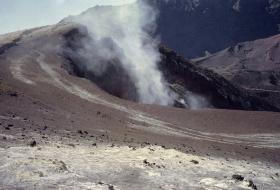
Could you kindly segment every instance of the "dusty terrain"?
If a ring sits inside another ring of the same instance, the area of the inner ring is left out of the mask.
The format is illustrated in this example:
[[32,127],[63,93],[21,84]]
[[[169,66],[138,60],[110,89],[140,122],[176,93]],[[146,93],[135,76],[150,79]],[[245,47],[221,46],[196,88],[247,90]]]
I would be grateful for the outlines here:
[[158,189],[279,189],[280,183],[280,114],[271,112],[252,112],[208,109],[192,111],[177,108],[138,104],[114,97],[103,91],[87,79],[71,75],[62,67],[67,60],[62,57],[59,44],[63,43],[62,35],[74,26],[68,23],[44,27],[29,31],[15,33],[0,37],[0,134],[1,140],[0,183],[1,189]]
[[277,106],[279,106],[280,88],[280,35],[276,35],[271,37],[254,41],[245,42],[237,44],[236,46],[232,46],[224,50],[204,58],[196,59],[196,63],[205,68],[212,70],[220,75],[224,77],[228,80],[244,89],[246,89],[250,94],[254,94],[260,97]]

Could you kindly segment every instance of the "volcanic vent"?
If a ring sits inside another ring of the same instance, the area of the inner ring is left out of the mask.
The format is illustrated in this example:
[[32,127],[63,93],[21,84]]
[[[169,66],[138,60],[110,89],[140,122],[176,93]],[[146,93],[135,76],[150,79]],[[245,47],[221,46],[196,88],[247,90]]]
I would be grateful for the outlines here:
[[[98,43],[105,43],[108,48],[106,51],[118,51],[118,47],[110,38],[106,38],[99,41],[92,39],[88,34],[88,30],[84,27],[78,27],[80,28],[75,28],[64,35],[66,42],[66,47],[62,49],[64,49],[64,56],[67,58],[69,65],[65,65],[65,67],[69,73],[77,76],[86,78],[97,84],[100,88],[113,95],[121,98],[133,101],[139,101],[136,87],[127,72],[122,65],[118,57],[115,56],[111,57],[106,57],[109,59],[105,59],[101,54],[101,50],[97,49],[88,49],[92,47],[85,46],[85,42],[89,43],[98,47]],[[90,54],[91,60],[81,52],[85,52],[86,50],[89,56]],[[97,62],[97,64],[92,64],[88,61]]]
[[68,60],[68,64],[64,65],[67,70],[71,74],[88,79],[110,94],[121,98],[146,104],[153,104],[193,109],[212,108],[255,110],[280,111],[277,107],[258,97],[250,94],[244,89],[240,88],[224,78],[207,69],[201,68],[161,45],[149,35],[153,32],[156,16],[151,7],[142,3],[120,7],[95,7],[87,11],[76,17],[70,17],[62,21],[60,25],[76,23],[75,27],[63,34],[64,44],[62,51],[63,56]]
[[149,35],[154,31],[155,26],[156,14],[153,8],[143,2],[140,2],[126,6],[114,7],[107,6],[101,7],[95,7],[90,9],[78,16],[66,19],[61,23],[73,22],[83,26],[77,31],[74,30],[63,36],[66,38],[66,55],[72,63],[75,73],[88,78],[103,89],[112,94],[119,97],[147,104],[170,105],[174,103],[175,96],[170,90],[160,72],[157,65],[161,58],[158,49],[158,41]]

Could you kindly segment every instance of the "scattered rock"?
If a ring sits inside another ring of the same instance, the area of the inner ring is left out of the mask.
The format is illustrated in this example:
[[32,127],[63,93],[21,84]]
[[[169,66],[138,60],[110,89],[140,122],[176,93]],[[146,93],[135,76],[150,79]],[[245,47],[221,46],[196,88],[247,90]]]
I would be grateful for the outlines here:
[[7,136],[6,138],[4,135],[3,140],[7,140]]
[[192,160],[189,162],[191,162],[196,165],[200,163],[196,160]]
[[60,170],[63,171],[68,171],[68,169],[66,165],[63,161],[60,161],[61,167],[60,165]]
[[18,97],[18,93],[14,91],[9,91],[8,94],[9,96],[14,97]]
[[68,146],[75,147],[75,145],[73,144],[68,144]]
[[10,130],[10,127],[5,127],[5,130]]
[[156,164],[157,163],[151,163],[146,160],[148,159],[144,159],[143,162],[144,164],[150,167],[154,167],[161,168],[161,167],[165,168],[165,166],[161,166]]
[[29,144],[31,147],[35,147],[37,144],[38,143],[34,140]]
[[52,163],[60,167],[58,167],[59,172],[63,172],[68,171],[68,169],[66,165],[63,161],[61,161],[54,159],[56,160],[52,161]]
[[146,160],[148,159],[145,159],[144,161],[143,159],[143,163],[147,165],[148,164],[150,163]]
[[43,172],[39,171],[35,171],[37,172],[33,172],[39,175],[39,177],[44,177],[44,176]]
[[84,133],[80,130],[76,131],[80,134],[82,134]]
[[110,190],[114,190],[114,186],[112,185],[108,185],[108,189]]
[[236,174],[234,174],[233,176],[232,174],[232,179],[234,179],[236,181],[243,181],[244,179],[244,177],[240,175]]
[[249,184],[248,187],[250,187],[254,190],[257,190],[257,186],[254,184],[252,180],[249,180]]
[[39,176],[40,177],[44,177],[44,176],[43,172],[38,172]]
[[98,144],[94,143],[91,145],[96,147],[97,145]]

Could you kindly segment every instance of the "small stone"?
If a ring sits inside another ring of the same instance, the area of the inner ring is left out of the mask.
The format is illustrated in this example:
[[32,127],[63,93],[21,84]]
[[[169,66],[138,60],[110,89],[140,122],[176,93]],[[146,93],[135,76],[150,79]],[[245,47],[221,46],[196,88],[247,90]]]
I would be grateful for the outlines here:
[[232,179],[233,179],[237,181],[243,181],[244,179],[244,177],[240,175],[236,174],[234,174],[233,176],[232,174]]
[[249,184],[248,187],[250,187],[254,190],[257,190],[257,186],[254,184],[252,180],[249,180]]
[[200,163],[196,160],[192,160],[189,162],[191,162],[196,165]]
[[68,144],[68,146],[75,147],[75,145],[73,144]]
[[66,165],[63,161],[60,161],[61,167],[60,165],[60,170],[63,171],[68,171],[68,169]]
[[44,177],[44,176],[43,172],[39,172],[39,177]]
[[7,93],[12,97],[18,97],[18,96],[17,92],[11,91]]
[[108,189],[110,190],[114,190],[114,186],[110,185],[108,185]]
[[150,163],[146,160],[148,159],[144,159],[143,162],[143,163],[147,165],[148,164]]
[[34,139],[30,144],[31,147],[35,147],[37,144],[37,143]]

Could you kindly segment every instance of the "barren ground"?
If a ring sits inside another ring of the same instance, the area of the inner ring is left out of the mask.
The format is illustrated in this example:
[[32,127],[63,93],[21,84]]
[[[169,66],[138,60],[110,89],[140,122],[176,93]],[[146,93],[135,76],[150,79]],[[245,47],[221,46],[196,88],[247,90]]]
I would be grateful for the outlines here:
[[[279,173],[280,169],[280,114],[269,112],[251,112],[224,110],[204,110],[190,111],[182,109],[148,105],[142,105],[112,97],[98,88],[88,80],[69,75],[62,67],[65,60],[58,53],[58,43],[61,39],[61,33],[73,26],[67,24],[59,27],[51,26],[38,29],[29,33],[24,34],[16,46],[9,47],[0,56],[0,156],[0,185],[2,189],[161,189],[254,189],[254,183],[258,189],[279,189],[280,183]],[[6,44],[19,37],[20,33],[13,33],[7,38],[1,37],[1,44]],[[233,175],[242,175],[245,179],[234,179]]]

